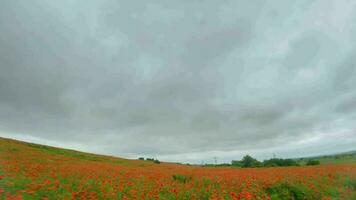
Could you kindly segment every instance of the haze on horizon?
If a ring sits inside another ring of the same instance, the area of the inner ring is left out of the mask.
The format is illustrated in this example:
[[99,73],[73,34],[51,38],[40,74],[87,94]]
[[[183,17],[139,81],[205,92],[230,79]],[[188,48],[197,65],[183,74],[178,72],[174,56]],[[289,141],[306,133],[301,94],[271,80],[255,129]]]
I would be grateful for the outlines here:
[[296,157],[355,150],[356,138],[356,2],[348,0],[302,0],[298,1],[232,0],[224,1],[202,0],[164,1],[69,0],[53,1],[28,0],[24,1],[2,0],[0,4],[0,136],[85,151],[134,158],[141,157],[154,157],[160,160],[199,163],[203,160],[210,163],[216,156],[219,162],[228,162],[249,153],[261,159],[271,157],[274,153],[279,157]]

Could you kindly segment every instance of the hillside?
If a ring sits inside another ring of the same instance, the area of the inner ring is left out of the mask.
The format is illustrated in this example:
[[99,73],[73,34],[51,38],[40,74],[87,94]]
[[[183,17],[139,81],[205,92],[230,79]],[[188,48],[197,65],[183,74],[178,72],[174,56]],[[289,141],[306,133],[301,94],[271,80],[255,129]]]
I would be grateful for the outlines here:
[[101,155],[83,152],[67,149],[38,144],[31,143],[10,139],[0,137],[0,152],[6,152],[11,153],[15,155],[25,152],[38,153],[42,153],[48,155],[52,155],[59,158],[71,158],[76,160],[91,161],[121,165],[128,166],[141,166],[152,165],[152,162],[143,161],[126,159],[112,156]]
[[325,155],[313,156],[309,157],[297,158],[296,160],[302,164],[306,162],[304,161],[311,160],[319,160],[321,164],[356,164],[356,151],[348,151],[350,152],[345,152],[333,154]]
[[35,144],[2,138],[0,138],[0,200],[20,199],[31,200],[55,200],[60,199],[75,200],[98,199],[102,200],[111,199],[126,200],[130,199],[159,200],[216,200],[270,199],[274,200],[289,199],[309,199],[313,200],[328,199],[351,199],[356,198],[356,164],[349,164],[327,165],[307,167],[261,168],[257,169],[223,168],[206,168],[194,166],[187,166],[168,163],[157,164],[150,161],[124,159],[110,156],[105,156]]

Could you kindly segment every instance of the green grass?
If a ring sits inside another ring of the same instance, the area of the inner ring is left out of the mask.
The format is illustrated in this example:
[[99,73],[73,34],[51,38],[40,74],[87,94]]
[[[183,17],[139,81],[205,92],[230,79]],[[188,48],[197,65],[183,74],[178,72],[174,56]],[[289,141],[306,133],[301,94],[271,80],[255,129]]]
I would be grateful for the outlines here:
[[[83,160],[94,161],[100,161],[100,162],[104,161],[108,161],[109,156],[104,156],[93,154],[81,152],[78,151],[65,149],[52,147],[43,145],[28,143],[27,145],[32,148],[37,149],[44,152],[49,154],[62,155],[62,156],[75,158]],[[114,162],[120,164],[122,164],[123,161],[120,159],[116,158],[112,158]]]
[[315,157],[298,159],[297,162],[302,166],[306,165],[306,162],[311,159],[312,160],[319,160],[321,165],[325,165],[344,164],[356,164],[356,153],[349,154],[345,153],[345,154],[336,155],[324,156]]
[[267,191],[271,196],[271,200],[283,200],[287,199],[294,200],[307,200],[305,199],[312,200],[320,200],[321,196],[320,195],[315,193],[310,189],[304,185],[294,185],[287,183],[284,183],[277,185],[267,189]]
[[353,191],[356,191],[356,179],[351,179],[346,182],[346,187]]
[[[0,181],[0,189],[3,189],[4,191],[5,187],[5,180],[3,179],[1,180]],[[5,194],[0,194],[0,200],[3,200],[5,198],[4,195]],[[0,167],[0,175],[2,178],[3,175],[3,173]]]
[[113,164],[131,166],[146,166],[154,164],[148,161],[140,160],[135,160],[120,158],[112,156],[100,155],[91,153],[87,153],[79,151],[74,150],[66,149],[44,145],[37,144],[24,142],[11,139],[3,138],[0,137],[0,143],[8,145],[0,145],[0,151],[10,151],[10,153],[16,153],[19,151],[14,144],[20,145],[24,145],[28,147],[30,152],[32,150],[37,150],[49,154],[62,156],[67,159],[68,157],[73,158],[81,160],[110,163]]
[[179,175],[173,175],[172,177],[174,181],[181,183],[187,183],[191,181],[192,179],[192,177],[191,176]]
[[356,163],[356,155],[348,155],[346,156],[330,158],[324,158],[320,159],[321,164],[351,164]]

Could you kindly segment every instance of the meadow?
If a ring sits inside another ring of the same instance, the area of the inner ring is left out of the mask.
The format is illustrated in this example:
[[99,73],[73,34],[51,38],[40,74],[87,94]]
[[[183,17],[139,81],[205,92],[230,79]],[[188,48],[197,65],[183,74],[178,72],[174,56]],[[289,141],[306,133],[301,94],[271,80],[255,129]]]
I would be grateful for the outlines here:
[[154,200],[224,200],[263,199],[280,200],[287,199],[296,200],[303,199],[307,200],[356,199],[356,164],[351,162],[334,164],[328,163],[317,166],[283,167],[259,168],[209,167],[189,166],[163,162],[159,164],[153,162],[140,160],[131,160],[85,153],[76,151],[33,144],[0,138],[0,200],[7,200],[53,200],[61,199],[72,200],[116,199],[127,200],[131,199]]

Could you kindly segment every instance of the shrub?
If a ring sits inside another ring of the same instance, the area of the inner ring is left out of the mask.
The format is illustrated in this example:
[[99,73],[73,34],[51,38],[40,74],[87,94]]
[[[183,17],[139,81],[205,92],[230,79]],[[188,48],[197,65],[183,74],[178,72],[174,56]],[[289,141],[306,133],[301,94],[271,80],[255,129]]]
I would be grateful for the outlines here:
[[232,160],[231,165],[237,167],[248,168],[257,167],[261,167],[262,165],[262,163],[256,159],[248,155],[247,155],[245,156],[244,156],[242,160]]
[[286,200],[284,199],[293,200],[307,200],[305,199],[312,200],[317,200],[321,199],[320,195],[316,194],[305,186],[299,185],[294,185],[287,183],[283,183],[278,185],[271,187],[267,189],[267,193],[269,193],[271,197],[271,200]]
[[261,162],[260,162],[256,159],[248,155],[246,155],[246,157],[245,155],[241,161],[241,165],[242,163],[241,167],[245,168],[250,167],[259,167],[261,166]]
[[157,164],[160,164],[160,161],[158,159],[150,158],[146,158],[146,161],[151,161]]
[[144,160],[144,158],[143,157],[139,157],[138,160]]
[[355,191],[356,191],[356,179],[351,179],[347,181],[346,185],[350,190]]
[[181,182],[179,183],[184,183],[184,184],[189,182],[193,179],[192,178],[191,176],[179,175],[173,175],[172,177],[174,181]]
[[232,166],[241,167],[242,166],[242,162],[238,160],[232,160],[231,163]]
[[282,166],[298,166],[297,162],[295,160],[291,159],[284,159],[274,158],[272,159],[271,159],[263,161],[263,165],[267,167]]
[[315,165],[319,165],[320,163],[320,161],[318,160],[308,160],[306,164],[306,165],[310,166]]

